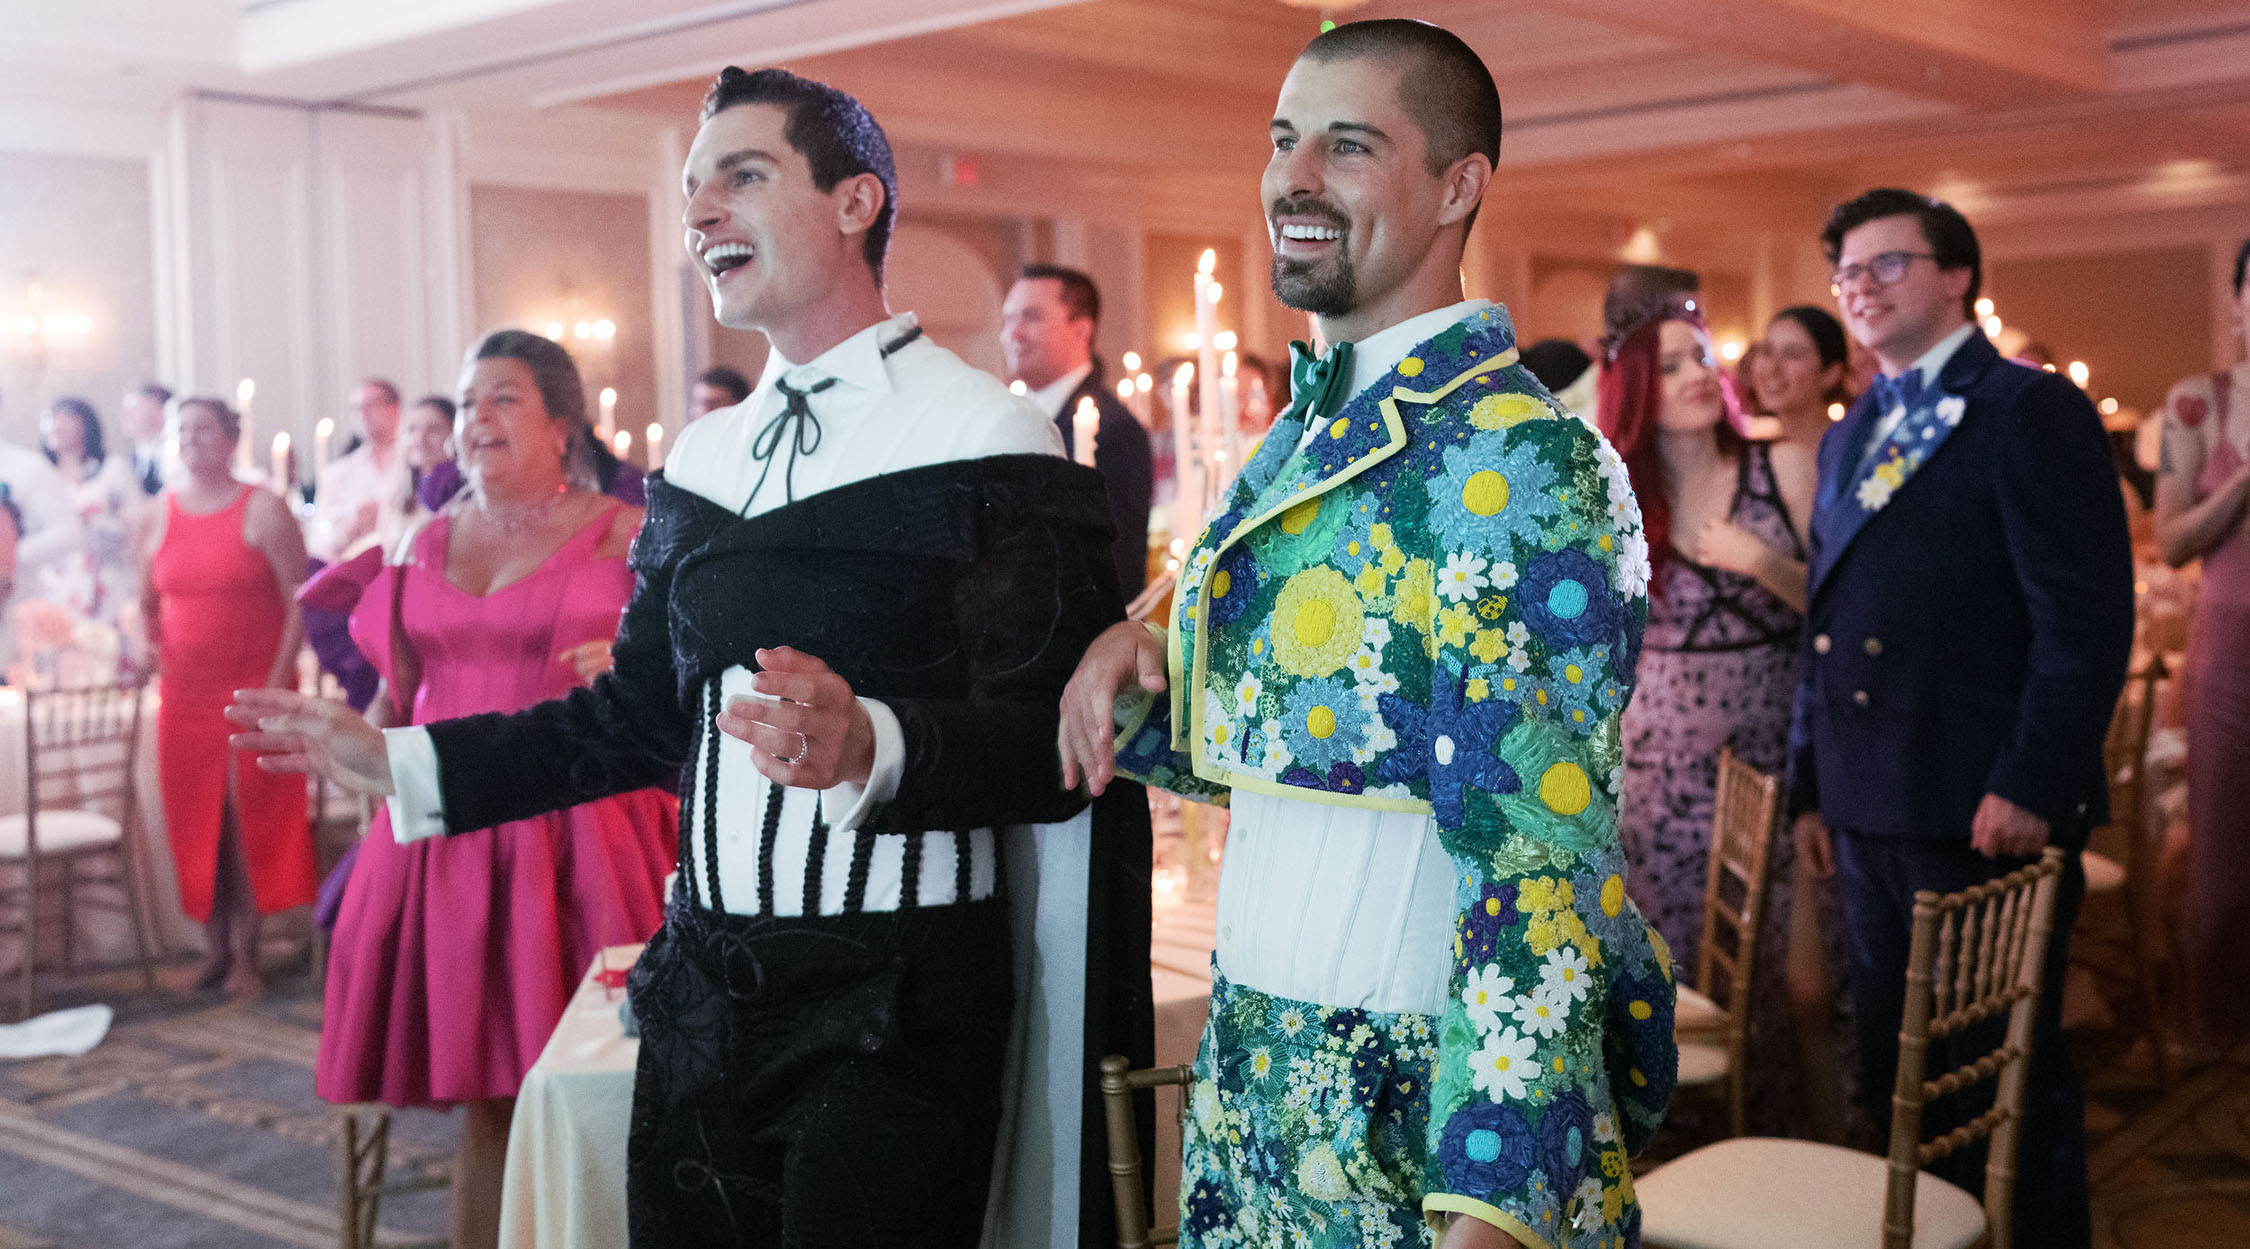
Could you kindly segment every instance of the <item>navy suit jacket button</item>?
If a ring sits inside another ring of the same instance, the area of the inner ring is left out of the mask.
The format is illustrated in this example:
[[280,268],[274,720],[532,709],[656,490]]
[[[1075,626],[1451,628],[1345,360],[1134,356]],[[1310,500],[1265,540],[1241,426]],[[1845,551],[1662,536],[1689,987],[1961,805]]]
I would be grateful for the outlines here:
[[1864,652],[1871,657],[1879,657],[1883,652],[1883,644],[1881,640],[1870,636],[1864,643]]
[[1824,633],[1815,636],[1812,641],[1813,648],[1817,654],[1825,655],[1829,653],[1832,645],[1830,636]]
[[1869,707],[1871,700],[1867,690],[1855,690],[1851,696],[1852,702],[1858,707],[1863,709]]

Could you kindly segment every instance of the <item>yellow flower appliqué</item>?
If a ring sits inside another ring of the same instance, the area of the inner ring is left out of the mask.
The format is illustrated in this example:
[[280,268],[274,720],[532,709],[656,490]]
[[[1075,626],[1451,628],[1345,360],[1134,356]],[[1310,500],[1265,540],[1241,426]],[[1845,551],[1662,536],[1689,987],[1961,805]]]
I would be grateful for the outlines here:
[[1471,409],[1468,416],[1470,423],[1480,430],[1493,431],[1512,427],[1530,420],[1551,418],[1556,415],[1548,406],[1529,395],[1509,393],[1488,395],[1478,400]]
[[1272,628],[1275,658],[1288,671],[1302,677],[1324,677],[1344,667],[1360,644],[1364,617],[1358,595],[1340,572],[1328,566],[1317,566],[1296,574],[1284,584],[1275,604]]

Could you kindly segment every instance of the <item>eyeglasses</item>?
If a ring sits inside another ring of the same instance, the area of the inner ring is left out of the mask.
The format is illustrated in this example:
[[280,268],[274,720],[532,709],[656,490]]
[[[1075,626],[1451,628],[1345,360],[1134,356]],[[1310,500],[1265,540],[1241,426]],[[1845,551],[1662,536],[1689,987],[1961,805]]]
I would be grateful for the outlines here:
[[1837,295],[1863,277],[1871,278],[1875,287],[1885,287],[1895,284],[1903,278],[1913,260],[1920,259],[1936,260],[1934,253],[1922,252],[1891,251],[1878,254],[1867,262],[1844,265],[1831,274],[1832,292]]

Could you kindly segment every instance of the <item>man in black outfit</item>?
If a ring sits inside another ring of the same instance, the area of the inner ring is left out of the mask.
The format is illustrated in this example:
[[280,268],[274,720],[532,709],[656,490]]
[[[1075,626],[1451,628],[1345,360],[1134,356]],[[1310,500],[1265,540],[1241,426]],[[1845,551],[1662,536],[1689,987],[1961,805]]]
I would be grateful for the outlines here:
[[[1012,1015],[1010,905],[1029,852],[1020,827],[1070,821],[1085,801],[1062,787],[1055,747],[1058,695],[1089,639],[1123,614],[1097,475],[1064,459],[1045,415],[923,336],[911,313],[892,314],[880,282],[897,187],[888,140],[856,99],[784,71],[727,69],[712,86],[685,170],[686,241],[723,325],[765,332],[773,351],[752,396],[686,427],[665,472],[652,478],[609,674],[532,709],[377,732],[336,706],[281,691],[238,692],[239,743],[270,768],[313,768],[389,799],[395,838],[456,835],[673,778],[682,783],[678,875],[665,920],[634,968],[629,992],[642,1032],[626,1176],[633,1245],[970,1249],[985,1228]],[[1073,1185],[1084,1146],[1057,1100],[1080,1101],[1097,1054],[1149,1057],[1147,807],[1104,800],[1091,829],[1039,830],[1038,893],[1068,919],[1041,959],[1083,969],[1083,984],[1040,980],[1047,1079],[1018,1098],[1053,1113],[1055,1137],[1015,1138],[1014,1154],[1048,1166],[1054,1207],[995,1221],[1013,1242],[1046,1248],[1108,1207],[1102,1185]],[[1077,872],[1047,871],[1075,847]]]
[[1149,435],[1105,385],[1104,371],[1092,351],[1100,313],[1099,290],[1087,274],[1064,266],[1040,263],[1025,266],[1004,301],[1002,343],[1009,374],[1029,388],[1033,401],[1054,418],[1068,454],[1079,459],[1074,416],[1082,400],[1091,399],[1100,415],[1092,461],[1107,487],[1116,532],[1114,551],[1120,584],[1128,600],[1137,595],[1146,583],[1147,527],[1152,490],[1152,456]]

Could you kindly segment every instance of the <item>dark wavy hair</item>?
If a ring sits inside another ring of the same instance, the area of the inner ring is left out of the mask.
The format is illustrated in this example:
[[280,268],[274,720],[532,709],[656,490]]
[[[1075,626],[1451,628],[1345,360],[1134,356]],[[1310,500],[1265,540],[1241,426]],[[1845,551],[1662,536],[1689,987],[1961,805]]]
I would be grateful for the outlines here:
[[774,67],[749,72],[730,65],[719,74],[707,91],[701,107],[701,119],[706,122],[728,108],[746,104],[772,104],[785,111],[784,136],[790,146],[806,159],[816,188],[825,193],[845,179],[865,173],[876,175],[884,190],[884,200],[863,241],[865,259],[880,283],[896,212],[898,189],[893,153],[886,135],[867,109],[856,98],[836,88]]
[[[103,426],[93,405],[86,399],[76,396],[65,396],[55,399],[49,406],[50,412],[56,414],[66,413],[79,418],[82,432],[83,459],[90,465],[99,466],[107,456]],[[42,437],[41,448],[51,463],[59,463],[56,451],[46,438]]]
[[1848,364],[1849,348],[1844,329],[1833,315],[1814,305],[1796,305],[1781,309],[1774,314],[1773,320],[1789,319],[1799,326],[1813,343],[1821,368]]
[[1898,188],[1877,188],[1834,207],[1820,237],[1823,250],[1831,265],[1839,260],[1844,235],[1872,221],[1894,216],[1912,216],[1916,221],[1940,269],[1969,269],[1971,278],[1962,301],[1964,315],[1972,318],[1982,282],[1981,248],[1974,230],[1964,215],[1945,201]]

